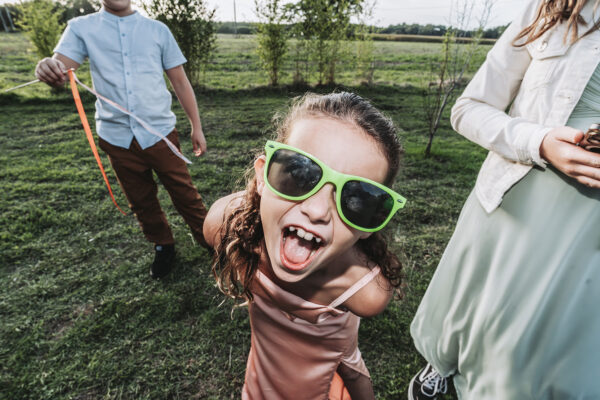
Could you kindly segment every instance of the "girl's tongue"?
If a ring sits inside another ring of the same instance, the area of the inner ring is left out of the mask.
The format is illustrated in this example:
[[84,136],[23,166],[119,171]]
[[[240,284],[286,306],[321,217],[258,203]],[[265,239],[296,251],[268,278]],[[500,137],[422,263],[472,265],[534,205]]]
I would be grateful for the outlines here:
[[283,238],[282,251],[284,264],[287,268],[298,271],[304,269],[309,263],[314,251],[318,246],[313,240],[306,240],[293,233],[284,234]]

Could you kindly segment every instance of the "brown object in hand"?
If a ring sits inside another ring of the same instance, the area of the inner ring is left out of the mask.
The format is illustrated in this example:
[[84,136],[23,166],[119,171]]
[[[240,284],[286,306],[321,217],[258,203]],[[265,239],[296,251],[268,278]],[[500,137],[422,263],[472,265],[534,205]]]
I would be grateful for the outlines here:
[[600,124],[592,124],[589,128],[585,135],[583,140],[578,144],[585,149],[596,153],[600,153]]

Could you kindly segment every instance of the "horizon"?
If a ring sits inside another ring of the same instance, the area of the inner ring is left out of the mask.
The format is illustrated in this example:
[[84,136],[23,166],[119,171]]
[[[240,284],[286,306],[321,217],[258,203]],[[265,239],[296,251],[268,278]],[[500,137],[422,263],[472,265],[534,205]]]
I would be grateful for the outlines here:
[[[447,26],[454,25],[451,7],[454,1],[446,0],[406,0],[400,3],[396,0],[377,0],[374,8],[373,17],[367,22],[371,25],[379,27],[385,27],[404,23],[425,25],[429,24]],[[250,23],[259,21],[254,12],[254,0],[206,0],[205,3],[209,9],[216,9],[215,22],[245,22]],[[506,25],[516,17],[525,5],[522,0],[498,0],[493,3],[490,16],[484,27],[491,28]],[[487,0],[474,0],[476,5],[469,29],[475,28],[482,10],[482,4]],[[0,0],[0,5],[9,4],[18,4],[20,0]],[[138,2],[134,2],[134,9],[143,10]],[[284,1],[282,3],[290,3],[294,1]],[[234,14],[234,4],[236,9]],[[464,0],[460,2],[464,4]]]

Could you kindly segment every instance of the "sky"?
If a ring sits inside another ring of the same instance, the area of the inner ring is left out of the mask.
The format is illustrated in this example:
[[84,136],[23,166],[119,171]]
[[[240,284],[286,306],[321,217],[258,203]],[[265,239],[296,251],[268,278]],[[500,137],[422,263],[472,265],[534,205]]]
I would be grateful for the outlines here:
[[[407,23],[450,25],[451,18],[451,5],[457,1],[449,0],[377,0],[374,12],[373,25],[384,27],[394,24]],[[217,9],[216,19],[220,21],[234,21],[234,2],[236,7],[237,21],[256,21],[254,11],[254,0],[206,0],[210,7]],[[521,0],[494,0],[489,20],[486,26],[491,27],[508,24],[521,12],[525,2]],[[478,18],[481,12],[475,11],[472,18],[474,23]],[[481,7],[485,0],[471,0]],[[465,0],[462,0],[463,5]]]
[[[382,27],[394,24],[407,23],[450,25],[455,20],[451,15],[451,6],[458,1],[464,4],[465,1],[475,1],[479,6],[487,0],[377,0],[371,24]],[[235,3],[237,21],[246,21],[251,22],[257,20],[254,11],[254,0],[205,0],[210,8],[216,8],[216,21],[234,21],[234,4]],[[493,27],[507,24],[519,14],[524,6],[524,0],[491,0],[493,4],[491,14],[485,27]],[[476,11],[471,19],[474,23],[478,20],[480,13]],[[0,4],[7,3],[15,3],[19,0],[0,0]],[[294,2],[289,0],[283,2]],[[134,3],[141,0],[134,0]]]

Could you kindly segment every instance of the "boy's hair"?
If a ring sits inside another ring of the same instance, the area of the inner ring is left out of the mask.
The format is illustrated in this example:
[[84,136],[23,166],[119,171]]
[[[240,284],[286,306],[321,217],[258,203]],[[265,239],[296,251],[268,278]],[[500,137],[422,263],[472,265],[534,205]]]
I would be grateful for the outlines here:
[[[571,32],[570,42],[573,43],[578,40],[578,24],[588,25],[590,21],[584,21],[580,14],[587,1],[594,1],[592,0],[544,0],[540,2],[535,20],[518,34],[513,41],[513,46],[517,47],[521,47],[536,40],[553,27],[561,23],[566,23],[568,26],[566,30],[564,40],[567,41],[567,35]],[[600,28],[600,20],[598,20],[581,36],[583,37]],[[596,0],[594,7],[595,9],[599,6],[600,1]],[[519,42],[522,39],[526,40]]]
[[[260,216],[260,197],[257,191],[257,185],[253,170],[247,172],[247,188],[242,204],[227,216],[222,227],[222,239],[216,250],[215,261],[213,265],[213,273],[221,290],[228,296],[239,299],[251,300],[250,285],[258,268],[261,251],[264,251],[263,232]],[[393,122],[363,98],[353,93],[342,92],[323,95],[310,93],[294,99],[291,106],[286,114],[276,114],[273,120],[276,130],[276,140],[285,144],[294,122],[301,118],[320,117],[327,117],[354,124],[376,141],[387,159],[389,167],[384,184],[390,186],[398,172],[402,150]],[[365,239],[359,240],[356,245],[373,263],[380,266],[383,275],[396,287],[401,284],[401,264],[395,255],[388,250],[386,242],[381,233],[375,232]]]

